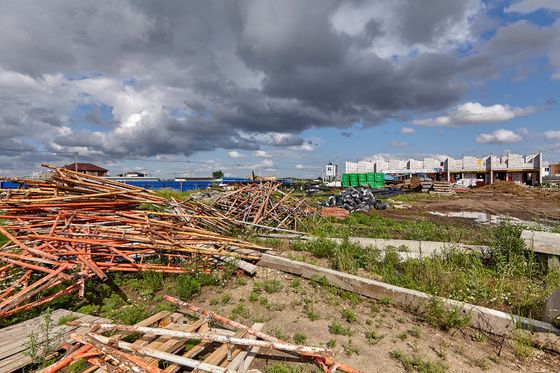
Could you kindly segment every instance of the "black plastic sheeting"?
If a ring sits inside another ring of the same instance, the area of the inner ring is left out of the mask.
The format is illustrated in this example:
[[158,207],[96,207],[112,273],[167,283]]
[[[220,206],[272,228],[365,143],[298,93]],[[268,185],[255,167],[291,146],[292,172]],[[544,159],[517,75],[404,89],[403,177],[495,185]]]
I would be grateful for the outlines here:
[[343,208],[349,211],[361,211],[365,212],[373,208],[379,210],[387,209],[387,204],[377,199],[371,189],[366,187],[352,187],[343,191],[338,195],[329,196],[327,200],[321,204],[325,207],[338,207]]

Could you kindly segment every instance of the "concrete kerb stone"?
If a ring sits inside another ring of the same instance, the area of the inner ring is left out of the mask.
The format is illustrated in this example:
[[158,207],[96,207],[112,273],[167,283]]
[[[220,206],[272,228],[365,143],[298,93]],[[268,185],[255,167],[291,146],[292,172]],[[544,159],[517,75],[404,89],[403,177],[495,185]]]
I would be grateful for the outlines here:
[[[295,261],[275,255],[263,254],[258,265],[282,271],[310,279],[324,276],[331,285],[349,291],[374,299],[390,298],[394,304],[407,310],[421,313],[426,310],[434,297],[426,293],[408,289],[361,277],[306,263]],[[448,309],[457,309],[466,315],[470,315],[470,325],[486,332],[498,335],[508,335],[516,329],[521,328],[540,333],[550,333],[560,337],[560,330],[550,323],[518,316],[488,308],[449,299],[438,297]]]

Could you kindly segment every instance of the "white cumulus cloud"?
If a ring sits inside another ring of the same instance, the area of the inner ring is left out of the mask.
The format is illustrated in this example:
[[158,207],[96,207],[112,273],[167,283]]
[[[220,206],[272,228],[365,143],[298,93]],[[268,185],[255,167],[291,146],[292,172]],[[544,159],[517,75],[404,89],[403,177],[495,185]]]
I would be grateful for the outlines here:
[[498,144],[515,143],[521,141],[522,136],[510,130],[503,129],[499,129],[489,133],[483,133],[479,134],[476,138],[476,142],[480,144]]
[[548,131],[544,132],[544,136],[546,139],[553,140],[560,140],[560,131],[556,131],[550,130],[552,131]]
[[415,129],[413,128],[407,127],[403,127],[400,129],[400,133],[406,135],[413,134],[415,133]]
[[304,165],[300,164],[297,164],[296,167],[296,169],[300,170],[304,170],[305,166],[304,168]]
[[268,158],[272,156],[265,151],[263,150],[258,150],[254,152],[254,156],[257,157],[264,158]]
[[234,159],[243,158],[246,156],[241,153],[237,151],[231,151],[227,153],[228,157]]
[[467,125],[504,122],[515,118],[532,114],[539,110],[534,106],[520,107],[512,107],[508,105],[504,105],[498,104],[487,106],[474,102],[468,102],[457,106],[457,108],[442,115],[434,118],[418,119],[411,122],[414,124],[423,126],[440,127],[455,127]]

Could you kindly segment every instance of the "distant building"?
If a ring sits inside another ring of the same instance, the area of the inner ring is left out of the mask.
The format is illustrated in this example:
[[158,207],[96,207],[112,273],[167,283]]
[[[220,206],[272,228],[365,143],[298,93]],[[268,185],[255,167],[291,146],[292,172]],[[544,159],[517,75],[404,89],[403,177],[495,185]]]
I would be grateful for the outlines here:
[[336,179],[338,175],[338,165],[333,165],[332,163],[328,163],[325,167],[325,173],[326,179],[327,181],[331,181],[336,180]]
[[63,168],[85,174],[89,175],[98,176],[106,176],[108,171],[108,170],[90,163],[73,163],[65,166]]
[[557,164],[550,164],[549,167],[549,175],[546,176],[554,176],[552,177],[560,176],[560,163],[555,163]]
[[[432,158],[425,158],[421,160],[408,159],[410,160],[391,159],[375,161],[346,162],[346,173],[357,173],[382,172],[386,174],[407,175],[422,174],[435,179],[440,179],[454,182],[463,179],[479,180],[491,185],[497,180],[508,180],[519,184],[538,185],[542,182],[542,153],[528,155],[508,154],[500,157],[491,155],[480,158],[469,156],[464,156],[459,159],[447,158],[442,161]],[[554,175],[555,171],[551,165],[550,174]],[[560,172],[560,164],[557,172]]]
[[148,176],[144,173],[135,171],[130,171],[117,175],[120,177],[130,177],[128,178],[137,177],[144,177]]

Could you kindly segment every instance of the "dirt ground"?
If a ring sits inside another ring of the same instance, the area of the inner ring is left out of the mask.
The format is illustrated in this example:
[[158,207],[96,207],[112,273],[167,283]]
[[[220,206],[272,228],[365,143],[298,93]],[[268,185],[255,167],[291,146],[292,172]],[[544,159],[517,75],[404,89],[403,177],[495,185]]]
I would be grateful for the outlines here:
[[[496,215],[502,215],[511,216],[519,219],[531,221],[547,221],[550,223],[560,223],[560,200],[556,195],[560,196],[560,192],[550,192],[542,195],[534,193],[521,194],[515,193],[504,193],[500,191],[494,191],[491,189],[485,189],[474,192],[460,193],[453,197],[447,197],[439,199],[430,199],[414,201],[410,203],[413,210],[428,212],[455,212],[464,211],[481,212]],[[387,215],[394,214],[389,209]]]
[[[335,358],[365,372],[405,372],[403,364],[390,356],[397,351],[410,358],[418,357],[425,361],[440,364],[447,367],[447,372],[559,372],[560,355],[545,352],[522,345],[515,348],[515,342],[483,334],[469,328],[453,332],[443,332],[431,326],[417,317],[391,305],[389,300],[380,302],[365,298],[343,296],[312,282],[269,269],[260,268],[253,279],[239,278],[220,289],[206,288],[194,299],[194,303],[247,324],[264,321],[266,332],[284,339],[305,338],[305,344],[323,346],[334,343]],[[265,367],[277,363],[296,364],[302,367],[302,372],[316,372],[314,365],[291,361],[285,356],[277,355],[275,359],[257,360],[253,367],[266,371]],[[258,294],[252,290],[264,281],[273,282],[276,286],[271,293],[261,289]],[[331,333],[333,323],[338,323],[342,330],[349,331],[350,336]],[[515,354],[517,350],[529,356],[522,358]],[[366,332],[375,337],[368,340]]]

